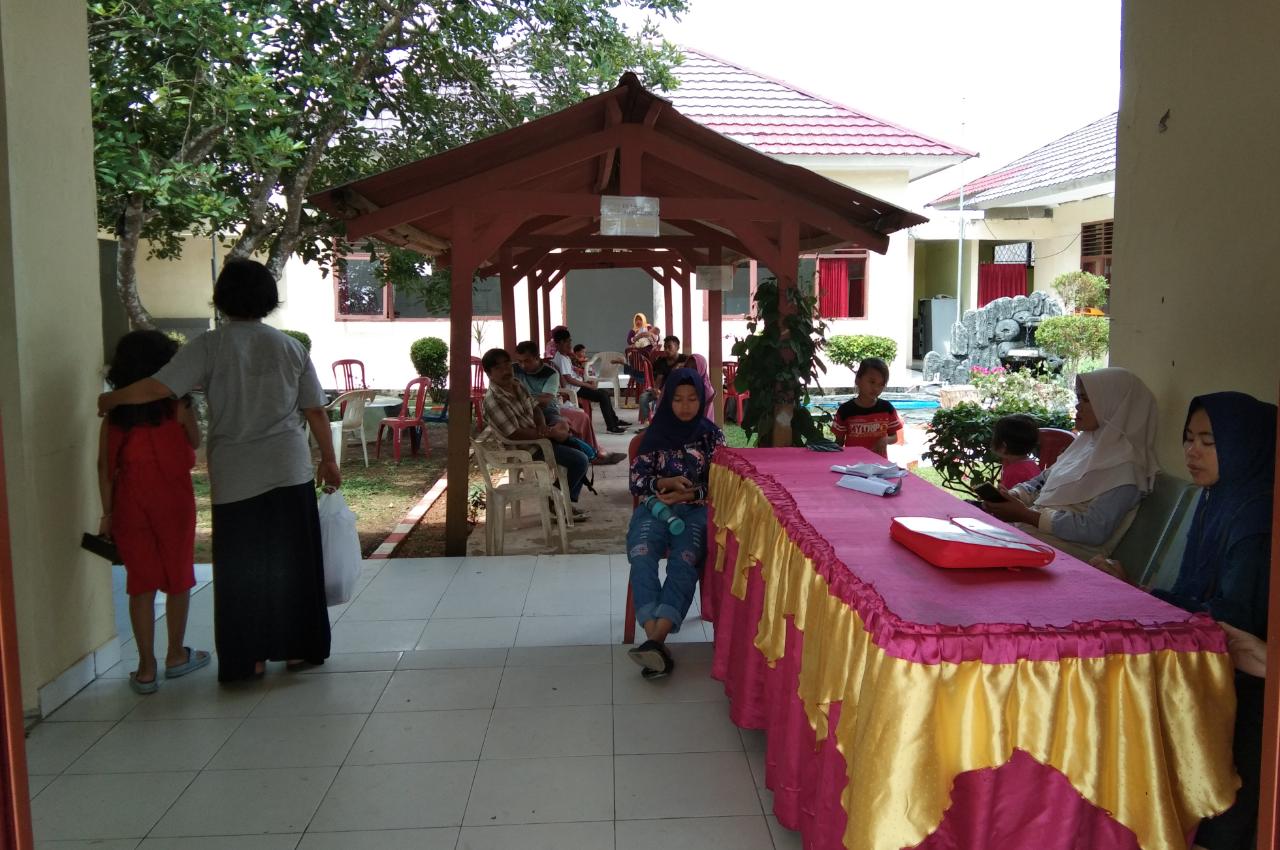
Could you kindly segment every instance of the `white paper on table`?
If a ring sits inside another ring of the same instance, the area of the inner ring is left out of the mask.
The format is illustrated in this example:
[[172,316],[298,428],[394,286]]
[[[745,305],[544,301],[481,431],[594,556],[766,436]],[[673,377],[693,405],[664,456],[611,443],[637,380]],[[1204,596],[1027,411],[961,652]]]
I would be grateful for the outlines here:
[[845,465],[831,465],[831,471],[844,475],[853,475],[866,478],[894,479],[904,477],[908,472],[893,462],[887,463],[861,463]]
[[887,480],[879,478],[866,478],[854,475],[844,475],[837,482],[837,486],[848,489],[879,496],[895,495],[900,489],[901,485],[900,480]]

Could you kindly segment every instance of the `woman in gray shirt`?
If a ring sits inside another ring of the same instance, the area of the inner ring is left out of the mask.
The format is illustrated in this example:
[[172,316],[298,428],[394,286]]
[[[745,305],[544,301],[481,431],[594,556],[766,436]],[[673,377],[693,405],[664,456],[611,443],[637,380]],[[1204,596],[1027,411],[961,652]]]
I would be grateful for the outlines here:
[[309,423],[321,450],[319,476],[325,485],[339,487],[342,478],[334,456],[323,393],[305,348],[297,341],[260,321],[278,306],[277,283],[264,265],[250,260],[230,260],[224,266],[214,287],[214,304],[231,321],[190,341],[156,375],[99,397],[100,415],[119,405],[182,396],[199,386],[205,389],[209,408],[208,457],[213,507],[213,545],[215,628],[219,681],[228,682],[262,675],[267,660],[285,660],[291,668],[322,663],[329,656],[330,638],[313,470],[305,423]]

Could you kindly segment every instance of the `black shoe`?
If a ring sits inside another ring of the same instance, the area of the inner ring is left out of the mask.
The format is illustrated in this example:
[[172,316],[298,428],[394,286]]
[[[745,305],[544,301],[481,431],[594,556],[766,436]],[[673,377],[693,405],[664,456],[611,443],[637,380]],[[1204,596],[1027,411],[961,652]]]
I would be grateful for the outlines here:
[[633,424],[632,422],[624,420],[618,419],[615,423],[616,426],[620,426],[627,427]]
[[626,453],[616,452],[611,452],[599,455],[590,462],[594,465],[614,465],[626,459],[627,457]]
[[609,433],[618,434],[624,433],[628,430],[626,426],[620,425],[616,425],[614,426],[610,426],[606,429]]
[[673,671],[675,663],[664,644],[651,640],[646,640],[640,645],[628,650],[628,657],[642,668],[642,674],[646,679],[659,678],[669,674]]

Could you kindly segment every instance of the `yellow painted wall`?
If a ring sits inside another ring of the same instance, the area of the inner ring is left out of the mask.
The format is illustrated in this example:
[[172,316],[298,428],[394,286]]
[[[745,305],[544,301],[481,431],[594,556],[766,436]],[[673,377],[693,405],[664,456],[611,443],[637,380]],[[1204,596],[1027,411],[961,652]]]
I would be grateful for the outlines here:
[[1048,291],[1052,282],[1058,275],[1080,269],[1080,237],[1082,224],[1113,218],[1114,197],[1107,195],[1059,205],[1054,208],[1052,219],[1010,220],[989,219],[975,224],[973,229],[983,240],[1010,241],[1033,241],[1036,259],[1034,276],[1035,288]]
[[[213,317],[212,298],[213,280],[210,263],[214,250],[209,238],[190,238],[185,241],[182,257],[171,260],[147,259],[149,247],[145,240],[140,244],[138,269],[139,295],[147,310],[156,318],[209,318]],[[216,248],[218,269],[228,250],[220,245]]]
[[36,709],[38,689],[114,636],[109,568],[78,548],[80,533],[96,524],[100,510],[96,487],[96,397],[100,390],[101,338],[85,10],[79,0],[47,0],[41,3],[0,0],[0,86],[3,93],[0,134],[0,414],[3,418],[24,708]]
[[[1123,6],[1122,91],[1119,121],[1111,363],[1135,369],[1157,394],[1161,413],[1159,444],[1162,461],[1171,470],[1182,467],[1179,435],[1189,398],[1207,391],[1236,389],[1274,402],[1280,377],[1280,273],[1276,264],[1274,204],[1280,184],[1280,112],[1274,99],[1280,80],[1275,41],[1280,28],[1280,5],[1272,0],[1239,0],[1210,8],[1194,0],[1127,0]],[[1167,130],[1159,124],[1167,111]]]

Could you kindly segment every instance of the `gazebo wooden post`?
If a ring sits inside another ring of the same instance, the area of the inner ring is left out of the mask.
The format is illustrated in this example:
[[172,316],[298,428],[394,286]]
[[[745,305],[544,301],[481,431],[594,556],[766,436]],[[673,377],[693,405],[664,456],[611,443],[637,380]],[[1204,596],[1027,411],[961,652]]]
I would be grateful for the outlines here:
[[[1257,848],[1275,848],[1280,837],[1280,630],[1271,629],[1268,636],[1267,673],[1264,688],[1264,711]],[[1269,610],[1280,610],[1280,534],[1272,533],[1269,596]],[[1276,477],[1273,504],[1273,529],[1280,528],[1280,474]],[[1275,443],[1280,447],[1280,422]],[[1275,469],[1280,473],[1280,456]]]
[[508,247],[503,247],[500,251],[500,280],[501,310],[503,326],[503,337],[504,347],[513,357],[517,341],[514,288],[518,280],[512,265],[511,252]]
[[675,334],[672,285],[673,273],[671,267],[663,267],[661,281],[664,297],[664,323],[665,335]]
[[681,291],[682,329],[681,337],[684,346],[691,346],[692,340],[692,297],[691,293],[693,273],[691,268],[687,265],[682,265],[678,272]]
[[[708,373],[713,385],[722,384],[723,357],[722,352],[722,293],[718,290],[710,290],[708,294],[709,323],[708,354]],[[724,392],[716,392],[713,402],[715,423],[724,426]],[[720,244],[712,244],[709,249],[709,263],[714,266],[720,264],[722,256]],[[687,297],[688,283],[685,287]]]
[[[789,290],[795,287],[798,264],[799,238],[799,223],[794,217],[781,221],[779,228],[777,259],[771,267],[777,281],[778,291],[779,319],[793,311],[787,300]],[[790,446],[793,438],[791,422],[795,412],[795,403],[776,405],[772,446]],[[783,349],[783,358],[795,357],[789,349]],[[784,329],[782,333],[784,338],[788,335]]]
[[470,329],[473,301],[473,275],[479,259],[476,254],[473,212],[468,209],[456,206],[453,210],[452,241],[448,442],[449,448],[446,471],[446,525],[445,554],[451,556],[466,555],[468,533],[467,511],[470,459],[469,445],[472,427],[471,392]]
[[541,298],[543,321],[543,336],[548,344],[551,339],[551,332],[552,328],[550,306],[550,291],[553,285],[550,281],[551,275],[550,271],[543,272],[541,291]]
[[533,341],[539,351],[543,351],[543,343],[541,339],[541,327],[539,322],[538,299],[539,278],[537,270],[533,268],[526,275],[528,318],[528,338]]

